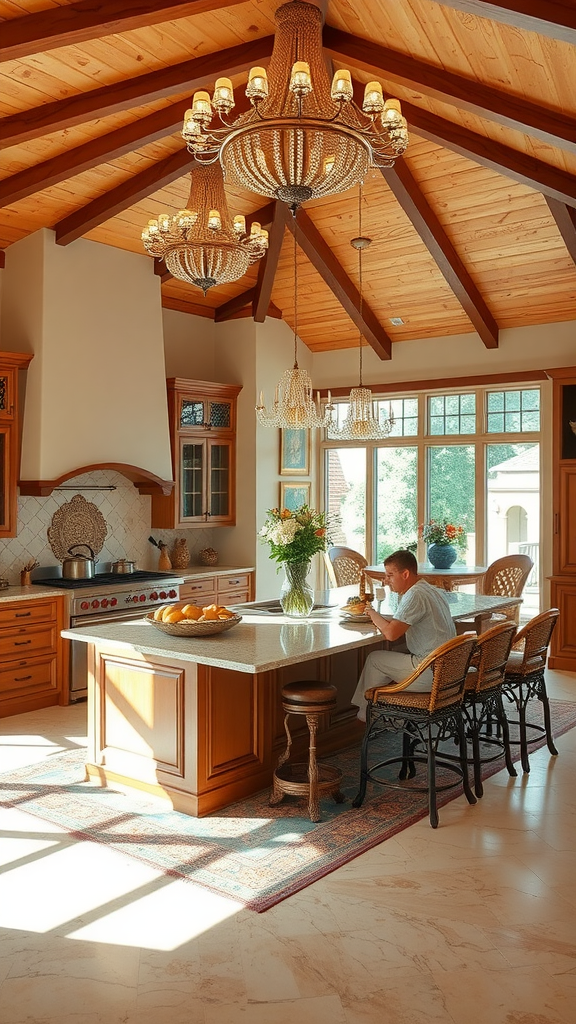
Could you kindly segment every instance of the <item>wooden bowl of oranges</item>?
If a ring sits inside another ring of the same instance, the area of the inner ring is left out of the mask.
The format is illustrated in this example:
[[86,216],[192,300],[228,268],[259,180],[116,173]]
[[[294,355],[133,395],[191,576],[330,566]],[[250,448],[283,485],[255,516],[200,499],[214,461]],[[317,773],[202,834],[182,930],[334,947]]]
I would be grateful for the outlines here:
[[160,606],[146,616],[147,621],[163,632],[173,636],[190,637],[202,637],[218,634],[226,631],[239,623],[242,617],[223,606],[213,604],[202,607],[192,604],[179,603]]

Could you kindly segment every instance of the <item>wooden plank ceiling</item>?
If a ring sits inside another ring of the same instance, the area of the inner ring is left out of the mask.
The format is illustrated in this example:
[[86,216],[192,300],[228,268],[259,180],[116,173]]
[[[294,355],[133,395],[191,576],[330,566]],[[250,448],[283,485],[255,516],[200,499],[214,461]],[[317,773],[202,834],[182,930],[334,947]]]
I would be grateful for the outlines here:
[[[382,359],[391,358],[396,341],[478,332],[487,348],[497,348],[500,329],[576,319],[576,7],[565,2],[468,0],[331,0],[325,5],[324,48],[334,68],[348,67],[359,87],[376,76],[387,94],[399,97],[409,124],[410,146],[391,171],[371,170],[363,190],[363,232],[374,240],[363,256],[363,301],[359,294],[358,255],[349,242],[358,232],[358,190],[306,204],[297,218],[298,334],[313,351],[356,347],[360,333]],[[59,244],[69,244],[81,236],[141,254],[140,232],[149,218],[186,205],[190,160],[180,135],[183,114],[196,87],[212,87],[217,76],[229,74],[240,97],[251,65],[268,63],[273,40],[275,0],[0,0],[1,181],[0,249],[41,228],[54,228]],[[279,316],[294,328],[294,227],[283,206],[227,186],[230,211],[261,216],[271,229],[269,257],[236,283],[202,292],[161,272],[163,305],[220,320],[241,316]]]

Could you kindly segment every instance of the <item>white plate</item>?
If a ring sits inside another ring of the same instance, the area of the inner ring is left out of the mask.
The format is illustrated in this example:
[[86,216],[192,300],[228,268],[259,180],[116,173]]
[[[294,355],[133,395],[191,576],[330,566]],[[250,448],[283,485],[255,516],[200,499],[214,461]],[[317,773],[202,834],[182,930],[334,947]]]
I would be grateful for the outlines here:
[[354,614],[344,611],[342,612],[343,616],[345,620],[355,621],[360,622],[370,622],[372,621],[369,616],[365,613],[359,614]]

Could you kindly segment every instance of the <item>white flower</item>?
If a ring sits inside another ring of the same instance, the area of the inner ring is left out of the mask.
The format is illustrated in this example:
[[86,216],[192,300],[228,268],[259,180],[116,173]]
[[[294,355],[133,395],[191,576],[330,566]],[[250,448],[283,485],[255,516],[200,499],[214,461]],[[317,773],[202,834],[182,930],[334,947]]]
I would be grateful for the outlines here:
[[295,519],[287,519],[276,524],[268,535],[270,540],[277,545],[286,545],[293,541],[296,534],[301,528]]

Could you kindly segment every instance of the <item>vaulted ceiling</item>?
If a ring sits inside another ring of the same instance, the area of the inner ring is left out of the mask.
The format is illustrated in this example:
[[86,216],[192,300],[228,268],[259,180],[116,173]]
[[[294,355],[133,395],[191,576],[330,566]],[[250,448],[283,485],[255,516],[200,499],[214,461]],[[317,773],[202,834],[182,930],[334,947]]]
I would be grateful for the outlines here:
[[[378,77],[386,94],[400,98],[410,131],[410,148],[391,170],[371,170],[363,190],[362,232],[374,240],[363,256],[363,303],[359,300],[357,256],[349,241],[358,233],[358,190],[307,203],[298,214],[298,334],[312,351],[356,347],[359,330],[382,359],[390,358],[396,341],[478,332],[487,348],[497,348],[501,329],[576,319],[576,6],[563,0],[331,0],[325,5],[324,50],[334,69],[348,67],[359,85]],[[42,226],[54,229],[58,244],[68,245],[80,236],[141,254],[141,227],[161,211],[175,212],[187,203],[190,158],[180,135],[183,115],[196,88],[212,88],[217,77],[227,74],[240,95],[252,64],[267,65],[273,42],[275,0],[0,0],[0,146],[3,150],[0,186],[0,245],[3,249]],[[231,212],[253,215],[269,226],[271,243],[265,262],[253,266],[243,280],[210,290],[204,299],[200,290],[161,273],[163,306],[215,318],[279,316],[294,327],[293,222],[282,205],[226,185]]]

